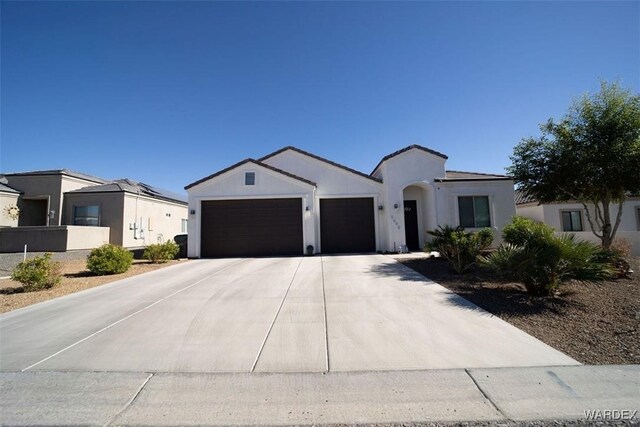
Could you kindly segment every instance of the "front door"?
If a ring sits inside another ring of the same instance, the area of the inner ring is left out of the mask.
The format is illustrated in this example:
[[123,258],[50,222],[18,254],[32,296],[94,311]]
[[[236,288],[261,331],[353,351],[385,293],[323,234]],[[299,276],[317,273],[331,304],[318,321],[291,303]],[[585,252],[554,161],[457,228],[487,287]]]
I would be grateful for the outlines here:
[[409,250],[415,251],[420,250],[418,228],[417,202],[414,200],[404,200],[404,212],[405,234],[406,243]]

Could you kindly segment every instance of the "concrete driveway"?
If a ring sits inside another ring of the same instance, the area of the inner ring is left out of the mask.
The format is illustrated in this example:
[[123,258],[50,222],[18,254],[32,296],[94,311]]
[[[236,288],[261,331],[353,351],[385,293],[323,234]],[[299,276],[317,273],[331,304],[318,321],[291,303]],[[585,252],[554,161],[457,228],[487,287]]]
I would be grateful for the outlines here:
[[430,281],[388,257],[379,255],[199,260],[170,267],[5,314],[0,317],[0,369],[6,371],[41,370],[179,372],[316,372],[575,365],[576,361]]

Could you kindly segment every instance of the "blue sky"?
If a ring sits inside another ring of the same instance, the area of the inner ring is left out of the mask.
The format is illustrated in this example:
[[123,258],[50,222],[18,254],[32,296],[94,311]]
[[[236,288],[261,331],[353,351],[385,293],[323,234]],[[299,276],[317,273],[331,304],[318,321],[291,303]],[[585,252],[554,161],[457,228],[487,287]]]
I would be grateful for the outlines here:
[[243,2],[1,2],[1,92],[0,171],[9,172],[42,169],[67,168],[107,178],[127,177],[176,191],[195,180],[245,158],[260,156],[290,144],[369,173],[382,156],[411,144],[420,144],[449,155],[447,169],[502,173],[510,163],[509,156],[519,139],[538,133],[538,124],[565,112],[573,97],[598,90],[599,79],[617,80],[637,93],[640,87],[640,2]]

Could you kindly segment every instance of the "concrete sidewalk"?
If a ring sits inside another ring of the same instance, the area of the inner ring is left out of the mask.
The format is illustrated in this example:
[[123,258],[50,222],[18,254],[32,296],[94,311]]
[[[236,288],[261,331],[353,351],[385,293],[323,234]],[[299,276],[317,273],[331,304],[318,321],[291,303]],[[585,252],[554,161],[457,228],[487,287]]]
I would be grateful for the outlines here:
[[[277,425],[405,423],[552,420],[586,420],[585,411],[592,411],[604,418],[609,410],[610,417],[628,417],[640,408],[640,365],[627,366],[583,366],[369,372],[292,373],[254,374],[98,372],[5,372],[0,374],[0,422],[4,425],[84,424],[89,425]],[[625,421],[638,422],[640,415],[636,413],[635,418]]]

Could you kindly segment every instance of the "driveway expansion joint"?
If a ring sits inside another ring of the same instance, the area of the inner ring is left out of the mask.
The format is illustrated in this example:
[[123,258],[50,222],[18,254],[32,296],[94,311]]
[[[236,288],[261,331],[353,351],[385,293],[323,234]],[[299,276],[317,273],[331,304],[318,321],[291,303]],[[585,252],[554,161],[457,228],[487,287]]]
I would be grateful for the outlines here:
[[465,372],[470,378],[478,390],[483,396],[499,414],[509,421],[514,421],[504,413],[501,409],[491,398],[488,393],[483,390],[471,373],[469,369],[464,369]]
[[290,289],[295,279],[297,273],[304,258],[300,258],[300,260],[295,270],[288,286],[282,298],[281,302],[271,323],[268,330],[266,335],[261,345],[257,355],[253,364],[251,368],[250,373],[254,373],[256,367],[271,332],[274,326],[280,312],[285,302]]
[[107,421],[102,427],[106,427],[111,425],[123,414],[131,407],[141,393],[142,391],[154,375],[154,373],[150,373],[148,377],[144,381],[129,401],[127,401],[121,410]]

